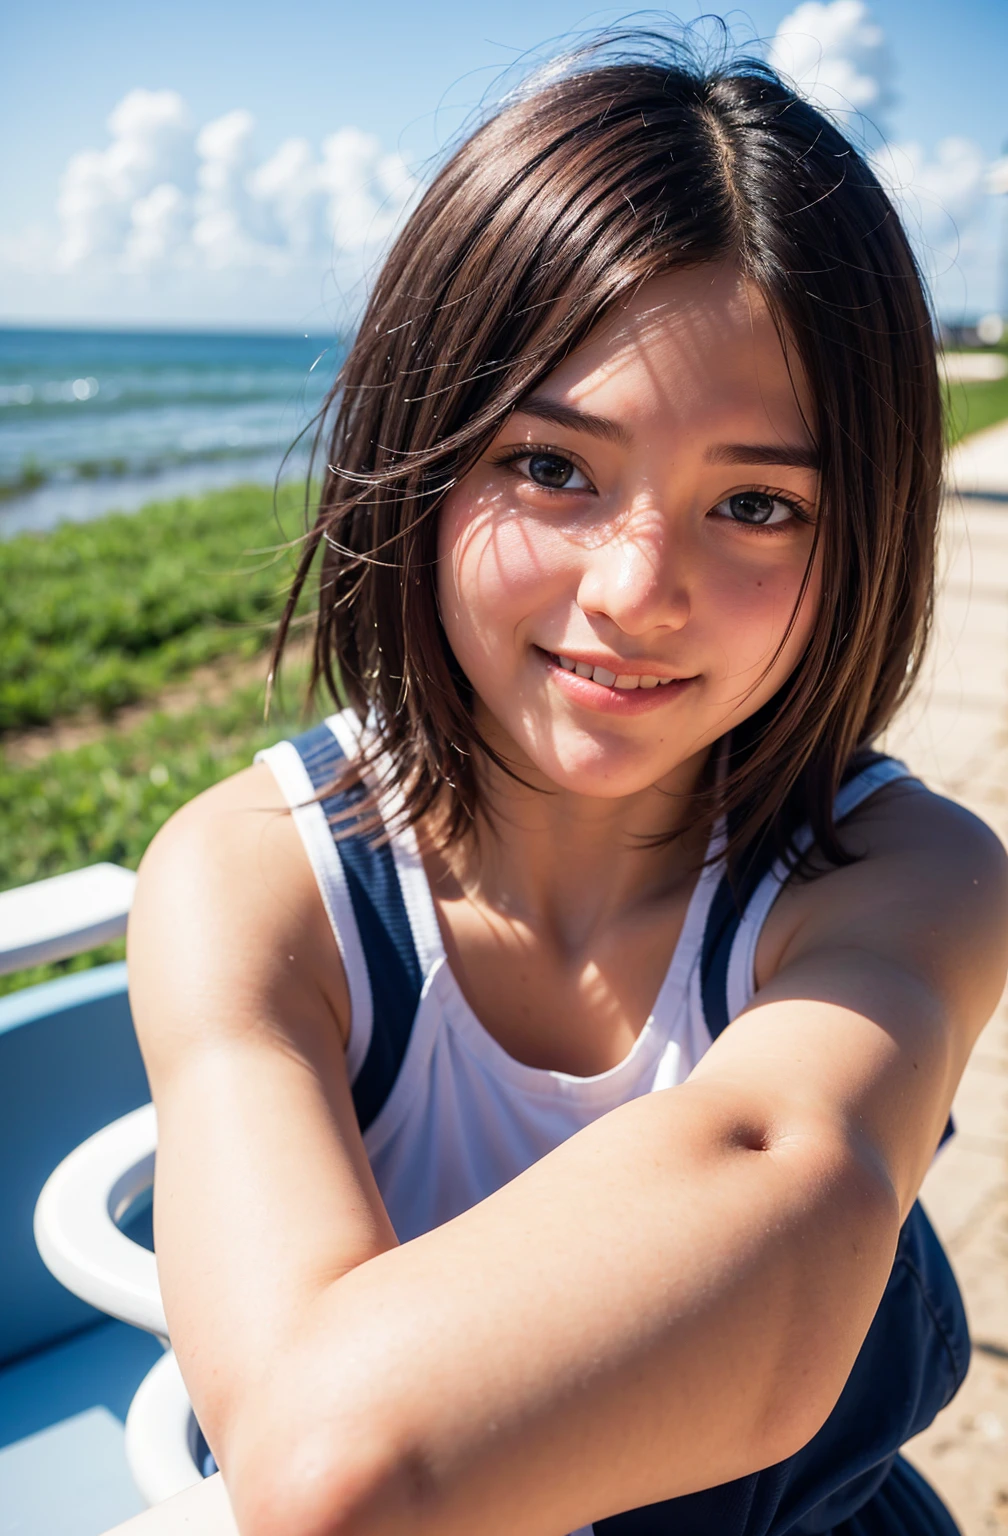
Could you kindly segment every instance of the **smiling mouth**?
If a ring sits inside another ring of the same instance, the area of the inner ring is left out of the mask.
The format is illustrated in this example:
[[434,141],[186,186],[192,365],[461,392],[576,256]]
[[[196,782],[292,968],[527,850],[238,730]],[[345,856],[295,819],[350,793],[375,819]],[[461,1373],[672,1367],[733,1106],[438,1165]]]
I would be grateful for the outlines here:
[[617,674],[600,665],[593,665],[586,662],[578,662],[571,658],[555,653],[546,652],[552,661],[564,670],[613,691],[630,692],[639,689],[659,689],[673,684],[690,682],[692,678],[680,677],[660,677],[650,674]]

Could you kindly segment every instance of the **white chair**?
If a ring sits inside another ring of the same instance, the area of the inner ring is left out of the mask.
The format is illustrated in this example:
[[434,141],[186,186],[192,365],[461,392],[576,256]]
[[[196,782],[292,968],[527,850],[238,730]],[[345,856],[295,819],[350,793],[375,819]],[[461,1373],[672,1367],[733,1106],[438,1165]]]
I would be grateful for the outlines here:
[[126,1418],[125,1447],[130,1473],[148,1504],[158,1503],[202,1479],[200,1435],[175,1358],[170,1348],[154,1253],[133,1241],[118,1227],[126,1213],[152,1187],[157,1133],[156,1111],[150,1103],[120,1118],[82,1143],[57,1166],[43,1188],[35,1208],[34,1227],[37,1248],[49,1270],[67,1289],[104,1313],[156,1335],[167,1350],[145,1377],[134,1396]]
[[[110,1317],[102,1318],[48,1275],[33,1238],[32,1211],[49,1172],[81,1141],[150,1098],[130,1016],[124,963],[114,962],[17,989],[0,998],[0,1340],[0,1527],[29,1536],[86,1536],[120,1523],[144,1506],[125,1456],[124,1420],[137,1387],[163,1353],[163,1341]],[[124,934],[136,878],[132,871],[106,863],[0,893],[0,975],[74,955]],[[129,1230],[140,1232],[145,1218],[137,1206]]]
[[[107,1315],[158,1336],[166,1351],[144,1378],[132,1399],[125,1425],[126,1457],[140,1494],[152,1505],[200,1480],[198,1429],[168,1337],[154,1254],[120,1230],[118,1222],[152,1186],[156,1140],[156,1112],[148,1103],[102,1129],[64,1158],[46,1182],[37,1201],[34,1220],[35,1241],[46,1267],[69,1291]],[[0,893],[0,975],[77,955],[124,935],[137,881],[134,871],[109,863],[101,863]]]
[[136,881],[135,872],[110,863],[101,863],[0,893],[0,976],[36,965],[67,958],[119,938],[125,933]]
[[155,1505],[202,1480],[204,1474],[200,1464],[205,1453],[195,1417],[173,1352],[169,1348],[162,1358],[147,1374],[133,1398],[125,1423],[125,1448],[130,1471],[138,1489],[149,1505]]
[[[131,1474],[146,1502],[157,1503],[201,1479],[197,1426],[169,1342],[153,1253],[121,1232],[118,1222],[152,1185],[156,1139],[156,1114],[148,1103],[94,1134],[62,1160],[45,1184],[35,1207],[34,1234],[39,1253],[49,1270],[70,1292],[106,1314],[158,1336],[166,1352],[149,1371],[132,1399],[125,1424],[125,1448]],[[0,975],[73,956],[124,935],[136,883],[135,872],[110,863],[102,863],[0,893]]]

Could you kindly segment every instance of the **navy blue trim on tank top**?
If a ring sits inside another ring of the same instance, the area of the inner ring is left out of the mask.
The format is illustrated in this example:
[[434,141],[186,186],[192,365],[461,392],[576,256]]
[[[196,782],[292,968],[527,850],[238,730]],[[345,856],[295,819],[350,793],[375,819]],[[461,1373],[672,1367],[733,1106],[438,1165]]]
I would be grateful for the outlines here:
[[[344,871],[365,959],[372,998],[373,1022],[371,1041],[365,1059],[352,1085],[352,1096],[361,1132],[372,1124],[389,1096],[405,1056],[424,981],[390,845],[373,846],[372,835],[353,833],[333,840]],[[327,788],[337,776],[346,756],[329,727],[323,723],[292,740],[317,794]],[[346,811],[364,800],[366,790],[359,782],[324,798],[320,803],[329,823],[347,826]]]
[[[766,835],[743,861],[743,872],[733,880],[726,872],[719,883],[709,909],[702,942],[700,964],[700,984],[702,1011],[711,1038],[716,1039],[730,1023],[727,987],[728,968],[735,939],[749,903],[764,878],[777,860],[778,851],[772,838]],[[875,764],[886,760],[882,753],[864,753],[858,755],[841,778],[842,788]],[[950,1115],[940,1139],[940,1147],[954,1134],[954,1121]]]
[[[743,854],[740,872],[734,876],[723,875],[709,909],[701,948],[700,981],[703,1014],[712,1039],[716,1039],[730,1023],[727,993],[728,968],[735,938],[749,903],[763,879],[777,861],[780,851],[768,829],[756,845]],[[857,753],[843,774],[840,787],[844,787],[870,767],[887,760],[884,754],[871,751]]]
[[776,861],[777,851],[772,839],[766,837],[746,865],[744,873],[737,881],[725,873],[719,883],[709,909],[702,942],[700,965],[700,987],[703,1013],[711,1039],[716,1039],[730,1023],[727,990],[728,967],[734,942],[748,904],[762,880]]

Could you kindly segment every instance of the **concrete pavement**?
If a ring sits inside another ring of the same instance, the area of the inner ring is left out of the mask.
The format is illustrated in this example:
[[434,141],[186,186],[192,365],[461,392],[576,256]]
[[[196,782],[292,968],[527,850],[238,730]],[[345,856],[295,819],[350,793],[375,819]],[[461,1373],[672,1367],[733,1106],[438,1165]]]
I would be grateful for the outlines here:
[[[971,1058],[954,1107],[958,1135],[937,1160],[925,1182],[921,1198],[943,1240],[963,1288],[974,1341],[973,1362],[964,1387],[932,1427],[912,1443],[907,1453],[942,1493],[967,1536],[991,1536],[1008,1532],[1008,989]],[[885,747],[906,759],[932,786],[962,802],[986,820],[1008,845],[1008,427],[1008,423],[978,435],[952,454],[949,480],[955,488],[946,501],[941,583],[931,655],[911,700],[886,738]]]

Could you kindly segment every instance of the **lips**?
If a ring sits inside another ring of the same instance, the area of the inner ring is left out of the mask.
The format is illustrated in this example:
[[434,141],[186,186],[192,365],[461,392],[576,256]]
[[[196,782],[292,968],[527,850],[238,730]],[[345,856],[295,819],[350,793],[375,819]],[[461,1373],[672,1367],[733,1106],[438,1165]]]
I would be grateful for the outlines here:
[[555,663],[563,669],[585,679],[589,679],[603,687],[629,693],[638,689],[653,689],[688,680],[683,678],[661,677],[654,674],[625,672],[617,673],[602,665],[579,660],[556,653],[547,653]]

